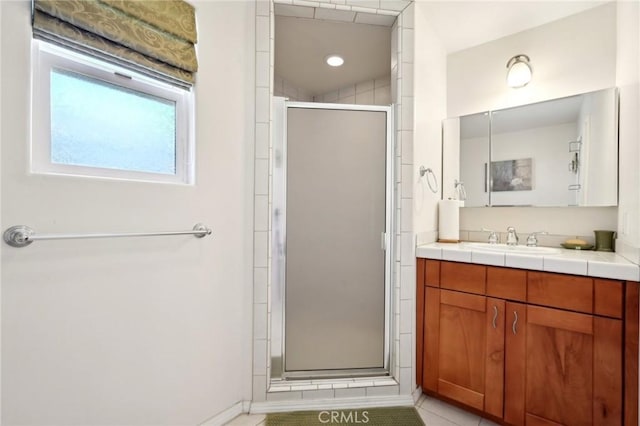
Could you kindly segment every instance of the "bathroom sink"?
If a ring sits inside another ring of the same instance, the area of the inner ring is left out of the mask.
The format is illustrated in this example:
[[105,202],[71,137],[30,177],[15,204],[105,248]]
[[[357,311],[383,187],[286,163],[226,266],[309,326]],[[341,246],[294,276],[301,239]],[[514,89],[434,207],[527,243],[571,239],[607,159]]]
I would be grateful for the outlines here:
[[519,254],[538,255],[547,255],[560,254],[561,250],[557,248],[547,247],[532,247],[520,245],[514,246],[503,244],[495,244],[483,243],[469,242],[467,243],[463,243],[464,246],[474,250],[481,250],[495,252]]

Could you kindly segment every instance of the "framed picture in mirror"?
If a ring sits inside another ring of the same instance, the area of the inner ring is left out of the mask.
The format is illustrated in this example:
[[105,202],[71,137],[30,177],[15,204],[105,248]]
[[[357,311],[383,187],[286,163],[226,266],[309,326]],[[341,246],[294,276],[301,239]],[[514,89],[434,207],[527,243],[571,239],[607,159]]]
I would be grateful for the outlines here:
[[532,158],[526,158],[524,159],[496,161],[491,163],[491,191],[497,192],[500,191],[528,191],[532,190]]

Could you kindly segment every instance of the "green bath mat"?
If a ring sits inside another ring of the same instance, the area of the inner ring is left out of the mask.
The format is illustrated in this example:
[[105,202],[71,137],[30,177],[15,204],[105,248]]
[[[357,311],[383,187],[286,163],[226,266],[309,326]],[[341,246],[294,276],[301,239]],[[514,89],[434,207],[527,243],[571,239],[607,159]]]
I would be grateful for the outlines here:
[[424,426],[424,423],[414,407],[391,407],[385,408],[345,409],[334,410],[308,411],[277,413],[268,414],[266,420],[266,426],[316,426],[349,425],[378,426]]

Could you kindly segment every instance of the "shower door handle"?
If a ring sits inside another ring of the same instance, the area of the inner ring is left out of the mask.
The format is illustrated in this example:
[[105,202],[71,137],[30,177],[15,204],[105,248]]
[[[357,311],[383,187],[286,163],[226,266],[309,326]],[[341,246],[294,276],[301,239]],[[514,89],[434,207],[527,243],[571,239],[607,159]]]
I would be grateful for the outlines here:
[[382,232],[381,235],[381,249],[384,251],[388,250],[387,249],[387,234],[384,232]]

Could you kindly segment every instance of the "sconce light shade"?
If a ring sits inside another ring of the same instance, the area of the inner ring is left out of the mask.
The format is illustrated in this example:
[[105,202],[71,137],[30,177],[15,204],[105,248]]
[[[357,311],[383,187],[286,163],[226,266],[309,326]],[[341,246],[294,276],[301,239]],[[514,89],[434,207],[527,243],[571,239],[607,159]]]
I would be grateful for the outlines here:
[[509,59],[507,66],[507,84],[513,88],[520,88],[526,86],[531,81],[532,75],[532,68],[530,64],[530,60],[528,56],[523,54],[519,54]]

